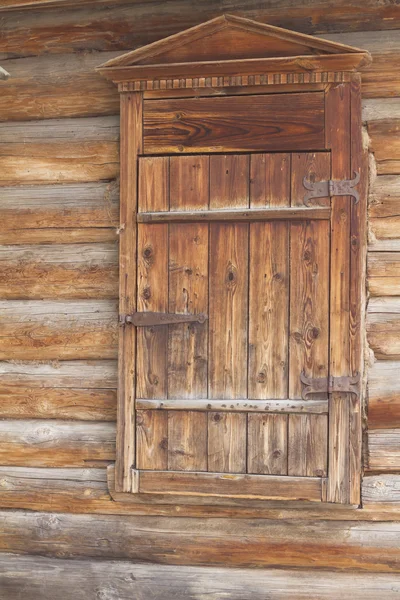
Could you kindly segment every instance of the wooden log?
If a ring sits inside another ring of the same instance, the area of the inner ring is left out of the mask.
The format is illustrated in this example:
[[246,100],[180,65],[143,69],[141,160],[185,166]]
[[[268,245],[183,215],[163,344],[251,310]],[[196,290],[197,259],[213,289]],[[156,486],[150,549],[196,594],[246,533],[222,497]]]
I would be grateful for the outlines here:
[[370,149],[374,154],[378,175],[400,174],[400,119],[392,117],[386,119],[368,122],[368,132],[370,139]]
[[119,168],[119,120],[115,117],[102,117],[100,118],[74,119],[64,119],[23,123],[0,123],[0,184],[47,182],[80,182],[112,179],[118,176]]
[[98,558],[127,559],[135,561],[174,565],[204,565],[215,566],[305,568],[311,567],[316,570],[324,568],[394,573],[400,571],[399,522],[383,523],[345,521],[319,521],[311,526],[308,520],[289,521],[254,519],[250,520],[177,518],[161,519],[156,517],[96,516],[1,511],[0,516],[2,534],[0,541],[0,550],[22,554],[35,554],[57,556],[60,552],[69,558],[89,556]]
[[400,367],[400,363],[395,361],[378,361],[369,369],[368,376],[368,424],[371,429],[400,428],[400,379],[399,375]]
[[336,600],[339,589],[354,600],[375,600],[383,595],[387,600],[398,598],[400,578],[397,574],[353,573],[325,572],[323,576],[311,569],[303,571],[271,569],[255,570],[251,569],[200,567],[184,567],[144,564],[135,564],[125,561],[100,561],[76,559],[72,560],[5,554],[1,557],[0,584],[8,600],[19,600],[21,589],[29,589],[30,600],[53,600],[70,597],[72,581],[75,600],[85,600],[92,598],[127,600],[140,597],[144,588],[148,600],[162,599],[171,600],[182,598],[186,600],[200,600],[205,597],[211,600],[221,600],[226,597],[232,600],[265,600],[266,596],[270,600],[307,600],[312,597],[321,600]]
[[50,363],[38,363],[6,362],[0,363],[0,418],[27,419],[35,418],[42,419],[70,419],[94,421],[116,421],[116,361],[63,361]]
[[5,420],[0,422],[0,464],[5,465],[37,467],[76,467],[105,465],[115,459],[115,424],[108,423],[68,422],[53,420]]
[[392,252],[370,252],[368,255],[368,267],[367,271],[368,281],[368,288],[371,296],[400,296],[400,253]]
[[371,471],[400,471],[400,429],[380,429],[378,430],[368,430],[368,459],[367,468]]
[[[258,518],[296,520],[304,519],[321,520],[380,521],[393,520],[396,514],[393,506],[387,505],[358,509],[329,504],[283,501],[254,501],[255,506],[250,508],[247,500],[220,500],[209,507],[207,500],[199,504],[198,499],[193,502],[187,496],[184,503],[177,502],[174,496],[168,505],[165,496],[153,496],[153,503],[149,505],[148,496],[117,494],[112,486],[115,478],[109,477],[110,491],[117,501],[113,501],[109,491],[105,469],[87,468],[42,468],[9,466],[0,468],[0,507],[11,509],[25,509],[41,511],[89,514],[105,514],[203,517],[252,517],[256,514]],[[127,501],[126,496],[134,500],[134,504]]]
[[400,251],[400,186],[400,175],[383,175],[373,178],[369,192],[369,220],[370,230],[369,249],[377,251]]
[[0,360],[46,360],[111,359],[116,358],[117,310],[115,301],[104,300],[88,301],[0,301],[0,320],[2,332],[0,343]]
[[381,297],[379,298],[371,298],[368,305],[367,324],[367,328],[368,340],[371,348],[375,354],[376,358],[384,360],[396,360],[400,359],[400,297]]
[[0,246],[0,294],[3,299],[41,299],[52,298],[56,299],[71,298],[118,298],[118,251],[117,244],[107,244],[42,245],[30,246]]
[[[58,52],[112,50],[126,51],[178,32],[220,15],[226,10],[226,5],[220,0],[204,0],[197,5],[175,0],[154,3],[154,10],[150,21],[145,4],[133,3],[125,0],[40,0],[3,0],[0,9],[2,13],[2,47],[4,51],[16,56],[36,55],[51,52]],[[274,2],[268,1],[261,4],[255,0],[248,0],[244,3],[237,0],[229,4],[229,12],[234,14],[308,34],[373,30],[397,29],[398,25],[397,7],[389,3],[377,4],[375,0],[367,0],[360,12],[357,1],[346,2],[342,0],[324,2],[320,0],[305,1],[282,0],[278,7]],[[40,20],[36,18],[35,9],[40,11]],[[351,36],[349,32],[347,41],[351,44]],[[23,12],[15,9],[31,9]]]
[[380,474],[382,475],[368,476],[364,477],[362,487],[363,506],[370,508],[381,508],[384,506],[394,511],[400,510],[400,475],[392,474],[388,475]]
[[0,244],[55,243],[81,243],[113,241],[117,239],[117,228],[119,221],[118,207],[119,203],[119,188],[116,180],[109,183],[94,183],[3,187],[1,191],[0,210],[0,219],[2,226],[0,233]]

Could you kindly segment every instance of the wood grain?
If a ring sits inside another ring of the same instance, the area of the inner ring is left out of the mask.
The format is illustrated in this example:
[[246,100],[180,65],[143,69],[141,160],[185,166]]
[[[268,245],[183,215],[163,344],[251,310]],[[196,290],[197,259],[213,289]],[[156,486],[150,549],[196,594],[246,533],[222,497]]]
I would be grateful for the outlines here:
[[399,363],[395,361],[378,361],[369,369],[368,378],[368,424],[371,429],[400,428],[400,392]]
[[265,415],[256,413],[248,415],[248,469],[248,473],[272,475],[287,475],[287,421],[288,417],[285,415]]
[[400,470],[400,433],[399,429],[383,429],[375,430],[371,429],[368,433],[368,455],[367,468],[371,471],[387,471],[391,472]]
[[144,153],[161,153],[263,150],[270,150],[274,151],[310,147],[317,149],[324,149],[323,123],[324,117],[323,95],[317,92],[313,94],[299,94],[263,96],[164,100],[144,101]]
[[168,413],[150,410],[146,411],[136,411],[137,430],[136,433],[137,439],[136,462],[138,469],[163,470],[168,468]]
[[[178,471],[207,471],[207,414],[193,411],[177,412],[171,410],[168,414],[168,469]],[[167,486],[161,489],[167,493],[170,491]]]
[[209,412],[208,417],[208,471],[212,472],[227,473],[246,473],[246,437],[247,417],[245,413],[219,412]]
[[387,297],[371,298],[368,304],[367,322],[366,326],[369,344],[376,358],[382,360],[400,360],[400,299],[397,297]]
[[325,477],[327,473],[328,422],[326,415],[300,415],[291,414],[288,418],[288,475],[293,476],[302,476]]
[[368,256],[368,287],[369,291],[372,296],[400,296],[400,254],[395,252],[370,252]]

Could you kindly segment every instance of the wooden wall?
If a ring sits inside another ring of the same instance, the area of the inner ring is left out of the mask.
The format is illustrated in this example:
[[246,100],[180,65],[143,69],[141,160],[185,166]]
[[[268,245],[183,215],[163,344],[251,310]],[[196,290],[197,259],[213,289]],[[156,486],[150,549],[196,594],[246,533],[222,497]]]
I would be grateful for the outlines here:
[[[221,14],[227,4],[221,0],[147,2],[123,0],[3,0],[0,9],[0,63],[12,76],[0,85],[0,324],[0,519],[4,519],[0,551],[19,554],[46,555],[50,558],[0,556],[0,581],[7,586],[7,600],[19,597],[17,579],[33,584],[30,598],[65,597],[65,573],[73,573],[82,598],[128,598],[139,581],[148,583],[151,597],[157,598],[164,581],[164,571],[121,563],[109,567],[115,582],[109,587],[101,568],[90,562],[90,577],[86,579],[85,557],[194,565],[185,571],[168,571],[181,598],[199,598],[207,580],[209,598],[222,598],[227,580],[232,587],[232,598],[242,598],[243,582],[247,582],[250,600],[265,598],[265,585],[272,600],[283,598],[295,587],[297,597],[333,598],[341,580],[355,598],[395,597],[400,585],[398,576],[348,577],[328,572],[316,596],[309,596],[317,584],[312,568],[390,572],[400,572],[399,532],[400,512],[400,76],[400,10],[396,3],[373,0],[298,0],[230,1],[229,12],[365,48],[373,52],[374,64],[364,75],[363,116],[371,154],[371,175],[369,199],[368,314],[368,425],[364,447],[363,511],[302,509],[274,505],[260,512],[261,521],[187,518],[160,518],[175,511],[159,506],[159,517],[133,516],[130,507],[112,501],[108,492],[105,467],[115,456],[118,215],[118,172],[119,98],[115,87],[94,72],[94,67],[121,53]],[[292,570],[282,580],[273,567],[303,568],[302,586]],[[44,588],[37,573],[51,573],[52,584]],[[211,581],[203,565],[220,565]],[[266,568],[255,577],[245,569],[251,565]],[[224,566],[241,568],[225,575]],[[57,561],[53,558],[75,557],[76,561]]]

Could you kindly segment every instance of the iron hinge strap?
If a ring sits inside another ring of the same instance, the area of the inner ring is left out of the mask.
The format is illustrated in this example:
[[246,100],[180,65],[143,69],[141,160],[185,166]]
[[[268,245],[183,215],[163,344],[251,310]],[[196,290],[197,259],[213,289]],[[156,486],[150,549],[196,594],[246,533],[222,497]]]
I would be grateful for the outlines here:
[[303,372],[300,376],[301,381],[304,386],[302,390],[302,399],[307,400],[309,395],[317,393],[331,393],[336,392],[351,393],[359,397],[360,393],[359,389],[360,375],[358,372],[355,376],[349,376],[333,377],[333,376],[317,378],[307,378]]
[[360,173],[354,172],[354,179],[338,180],[332,180],[312,182],[308,180],[306,176],[303,179],[303,185],[308,191],[304,197],[304,204],[308,207],[310,199],[337,196],[353,196],[357,204],[359,200],[359,193],[355,188],[358,184],[360,180]]

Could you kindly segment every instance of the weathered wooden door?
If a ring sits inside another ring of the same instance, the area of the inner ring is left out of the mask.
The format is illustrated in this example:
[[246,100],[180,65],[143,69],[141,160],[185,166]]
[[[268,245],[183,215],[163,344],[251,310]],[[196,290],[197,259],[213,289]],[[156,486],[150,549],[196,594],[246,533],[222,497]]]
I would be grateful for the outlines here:
[[323,500],[328,456],[328,393],[308,394],[306,378],[328,378],[329,364],[330,198],[313,199],[313,209],[306,208],[303,177],[326,181],[331,176],[330,152],[300,153],[205,155],[143,157],[139,159],[138,262],[137,270],[136,451],[135,490],[142,493],[205,495],[241,497]]

